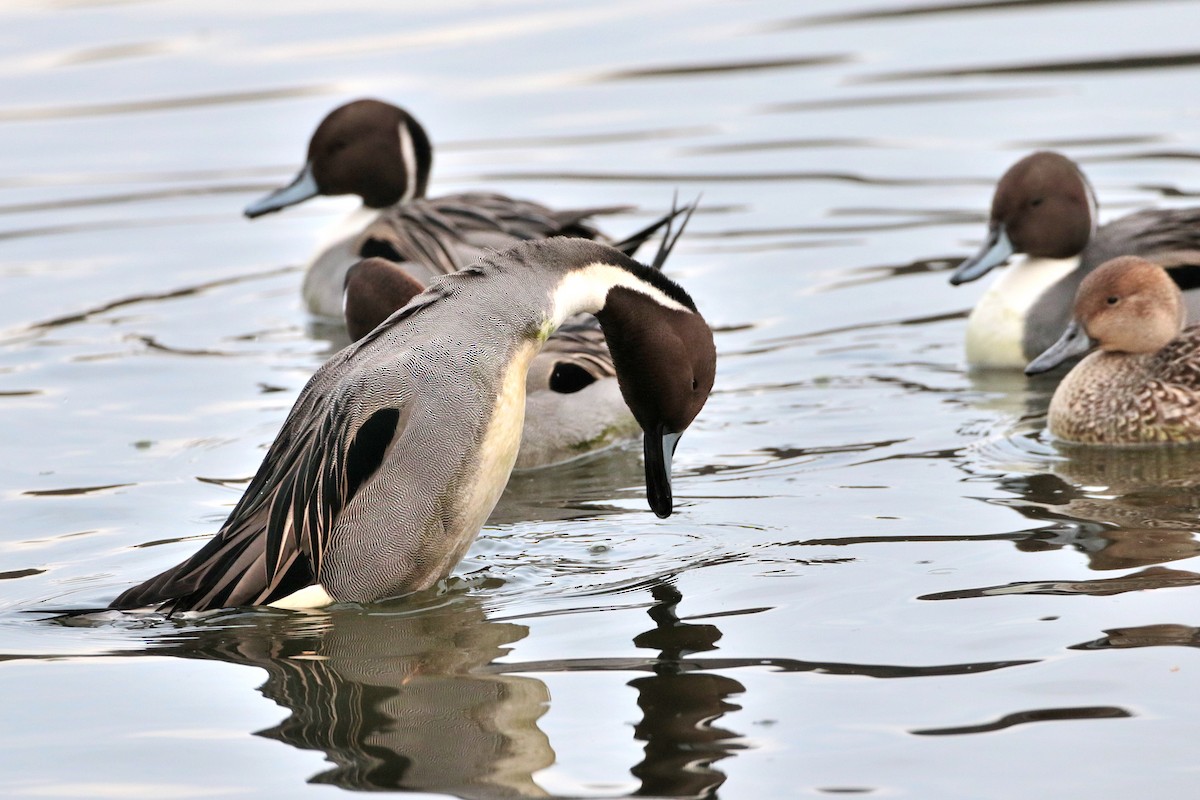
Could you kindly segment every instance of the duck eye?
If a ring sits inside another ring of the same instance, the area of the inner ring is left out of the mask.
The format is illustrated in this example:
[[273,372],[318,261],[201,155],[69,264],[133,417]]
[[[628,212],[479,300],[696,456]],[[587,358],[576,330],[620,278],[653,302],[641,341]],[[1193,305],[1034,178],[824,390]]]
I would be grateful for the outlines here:
[[1107,304],[1111,306],[1116,305],[1119,301],[1119,297],[1115,296],[1110,296],[1106,298]]

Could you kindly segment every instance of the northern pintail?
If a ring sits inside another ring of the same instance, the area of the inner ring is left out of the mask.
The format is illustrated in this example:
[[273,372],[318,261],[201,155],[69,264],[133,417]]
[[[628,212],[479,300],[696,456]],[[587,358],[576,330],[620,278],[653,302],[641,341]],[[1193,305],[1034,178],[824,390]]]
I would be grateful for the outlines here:
[[1049,409],[1048,426],[1052,435],[1069,442],[1100,445],[1176,444],[1200,442],[1200,325],[1184,328],[1185,314],[1180,290],[1162,267],[1139,257],[1127,256],[1108,261],[1082,280],[1073,307],[1073,318],[1060,339],[1025,368],[1028,374],[1038,374],[1098,347],[1068,373],[1055,390]]
[[974,280],[1018,254],[1026,258],[1006,269],[980,299],[968,318],[966,346],[968,364],[978,368],[1018,369],[1058,340],[1070,318],[1072,302],[1083,278],[1104,262],[1123,255],[1139,255],[1170,269],[1173,278],[1187,289],[1185,303],[1196,319],[1200,314],[1200,283],[1195,265],[1200,264],[1200,209],[1142,210],[1097,227],[1097,204],[1093,188],[1075,163],[1058,152],[1038,151],[1020,160],[1003,175],[993,195],[987,238],[980,250],[956,269],[949,280],[956,285]]
[[[501,494],[515,463],[525,407],[525,372],[552,332],[577,313],[594,313],[607,336],[622,394],[643,431],[648,503],[660,518],[672,513],[671,460],[678,440],[703,406],[713,385],[716,358],[712,332],[685,291],[656,269],[639,264],[613,248],[584,239],[556,238],[520,244],[485,256],[477,265],[438,279],[382,325],[329,359],[305,386],[250,485],[216,536],[189,560],[121,594],[109,607],[119,610],[153,606],[167,612],[251,605],[306,607],[346,601],[367,602],[429,587],[447,574],[465,553]],[[671,245],[660,247],[659,262]]]
[[251,219],[320,196],[357,195],[364,203],[306,265],[302,291],[308,309],[322,317],[341,318],[345,271],[362,258],[380,256],[399,263],[422,284],[474,263],[484,251],[504,248],[520,241],[565,236],[602,240],[633,256],[638,246],[665,222],[665,218],[615,244],[587,222],[592,216],[629,210],[629,205],[555,211],[541,204],[494,193],[474,192],[426,198],[434,150],[422,125],[404,109],[383,101],[362,98],[335,108],[321,121],[310,139],[306,162],[292,182],[248,205],[243,212]]
[[[328,114],[311,137],[306,164],[292,183],[247,206],[245,214],[252,218],[322,195],[355,194],[364,204],[307,266],[302,291],[309,309],[320,315],[341,317],[346,303],[381,306],[392,301],[368,298],[367,293],[397,288],[400,275],[388,278],[378,263],[352,287],[347,285],[347,270],[362,258],[381,257],[398,264],[400,270],[422,285],[474,262],[483,252],[523,241],[564,235],[608,241],[586,221],[592,215],[625,210],[625,206],[557,211],[529,201],[485,193],[458,194],[433,199],[425,197],[432,161],[432,146],[423,128],[408,112],[387,102],[365,99],[343,105]],[[602,332],[591,319],[562,326],[529,368],[527,423],[517,468],[533,468],[577,458],[635,436],[639,430],[622,399]],[[678,214],[673,211],[612,246],[632,257],[639,246]],[[375,311],[359,317],[385,319]],[[350,336],[357,339],[365,330],[358,328]]]

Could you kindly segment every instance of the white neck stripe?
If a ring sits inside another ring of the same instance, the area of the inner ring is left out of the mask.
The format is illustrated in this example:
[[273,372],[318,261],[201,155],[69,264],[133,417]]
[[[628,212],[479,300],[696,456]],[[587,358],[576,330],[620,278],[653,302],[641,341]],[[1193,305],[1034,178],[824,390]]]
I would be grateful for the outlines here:
[[1081,174],[1081,178],[1084,185],[1088,203],[1088,208],[1090,219],[1090,233],[1092,237],[1096,234],[1098,227],[1098,202],[1094,190],[1092,186],[1085,176]]
[[610,289],[619,286],[638,292],[650,298],[665,308],[692,313],[691,309],[666,294],[658,288],[622,268],[601,262],[596,262],[567,274],[553,292],[552,299],[553,308],[551,320],[556,329],[568,318],[579,313],[596,313],[604,307]]
[[406,185],[404,193],[400,200],[401,203],[414,199],[419,180],[417,173],[416,155],[411,133],[407,121],[402,121],[399,125],[399,138],[401,159],[405,169],[406,177]]

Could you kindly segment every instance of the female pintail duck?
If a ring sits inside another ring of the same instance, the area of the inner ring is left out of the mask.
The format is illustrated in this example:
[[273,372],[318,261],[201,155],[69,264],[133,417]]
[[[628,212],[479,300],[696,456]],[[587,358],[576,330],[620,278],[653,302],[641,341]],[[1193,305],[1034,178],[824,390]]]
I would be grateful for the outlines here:
[[1162,267],[1139,257],[1127,256],[1108,261],[1082,280],[1073,308],[1073,317],[1060,340],[1026,367],[1026,374],[1039,374],[1098,347],[1067,374],[1055,391],[1049,409],[1048,428],[1053,435],[1068,442],[1104,445],[1182,444],[1200,442],[1200,326],[1184,327],[1185,313],[1180,290]]
[[441,278],[361,340],[340,351],[322,366],[302,391],[253,480],[216,536],[189,560],[121,594],[109,607],[127,609],[155,606],[165,613],[259,604],[294,608],[348,601],[367,602],[429,587],[449,572],[468,548],[502,492],[515,462],[525,406],[525,372],[552,331],[576,313],[594,313],[607,336],[622,393],[643,431],[648,502],[660,518],[672,513],[671,462],[677,441],[703,406],[714,382],[715,354],[712,333],[687,293],[657,270],[639,264],[613,248],[587,240],[556,238],[520,244],[486,256],[475,266]]
[[[310,141],[307,162],[294,181],[245,208],[246,216],[256,217],[320,195],[358,194],[364,207],[352,216],[342,235],[315,256],[306,269],[303,292],[308,307],[318,315],[342,317],[345,302],[399,308],[389,297],[402,277],[384,277],[379,265],[349,287],[346,273],[360,258],[381,257],[401,265],[398,270],[424,287],[433,278],[471,265],[483,252],[527,240],[564,236],[603,239],[586,221],[591,215],[625,210],[621,207],[553,211],[541,205],[496,194],[474,193],[424,198],[432,161],[432,148],[423,127],[403,109],[377,100],[357,100],[335,109],[321,122]],[[637,435],[638,428],[621,397],[602,332],[590,321],[563,326],[535,360],[528,373],[528,421],[517,467],[528,468],[571,460]],[[631,257],[641,244],[680,213],[676,209],[613,246]],[[354,340],[370,329],[358,328],[350,334]],[[383,320],[378,311],[359,316]],[[372,291],[385,292],[384,297],[369,300]]]
[[[292,182],[248,205],[243,213],[250,219],[303,202],[315,196],[358,195],[364,207],[350,217],[334,239],[307,264],[302,293],[311,312],[328,318],[341,318],[344,278],[349,267],[364,257],[379,256],[404,264],[405,270],[423,284],[474,263],[485,250],[500,249],[521,241],[559,236],[573,236],[610,242],[586,221],[593,215],[629,210],[624,206],[555,211],[537,203],[492,193],[467,193],[431,198],[425,196],[432,165],[432,146],[424,129],[414,117],[394,104],[365,98],[337,107],[324,118],[310,139],[306,163]],[[666,222],[665,218],[613,245],[629,255]]]
[[[1147,210],[1131,214],[1097,228],[1097,203],[1091,186],[1075,163],[1056,152],[1041,151],[1021,159],[1003,175],[994,193],[987,237],[980,251],[957,267],[950,280],[956,285],[977,279],[1015,255],[1022,254],[1027,258],[1008,268],[981,298],[969,316],[966,344],[968,364],[980,368],[1018,369],[1055,342],[1068,324],[1072,301],[1083,278],[1104,262],[1123,255],[1139,255],[1171,270],[1172,277],[1187,289],[1200,288],[1200,272],[1193,268],[1200,263],[1200,209]],[[1200,320],[1200,292],[1187,290],[1185,302],[1194,316]]]

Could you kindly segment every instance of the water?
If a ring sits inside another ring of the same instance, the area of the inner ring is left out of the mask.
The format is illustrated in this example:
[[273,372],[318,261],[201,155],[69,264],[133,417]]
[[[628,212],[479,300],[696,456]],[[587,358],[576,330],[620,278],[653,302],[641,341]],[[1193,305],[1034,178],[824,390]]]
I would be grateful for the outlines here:
[[[0,794],[11,797],[295,797],[343,789],[410,789],[426,796],[861,796],[939,798],[1193,796],[1200,670],[1196,520],[1200,461],[1191,454],[1098,454],[1059,448],[1041,432],[1052,383],[966,373],[962,319],[987,282],[952,289],[945,271],[979,244],[993,181],[1034,147],[1060,148],[1083,163],[1108,218],[1144,206],[1187,205],[1200,186],[1195,94],[1200,6],[1185,2],[1060,2],[943,6],[885,2],[606,2],[258,4],[184,1],[29,3],[0,10],[0,426],[0,694]],[[637,204],[604,225],[620,236],[665,210],[675,189],[704,200],[670,266],[718,331],[718,387],[677,453],[678,514],[661,522],[646,509],[636,446],[553,471],[516,475],[495,516],[444,592],[329,615],[233,610],[201,621],[110,620],[72,627],[39,621],[30,608],[96,605],[192,552],[229,511],[304,381],[338,343],[300,309],[298,264],[353,201],[325,200],[249,223],[240,207],[294,174],[313,126],[333,105],[365,94],[401,102],[419,116],[436,142],[435,193],[487,187],[559,206]]]

